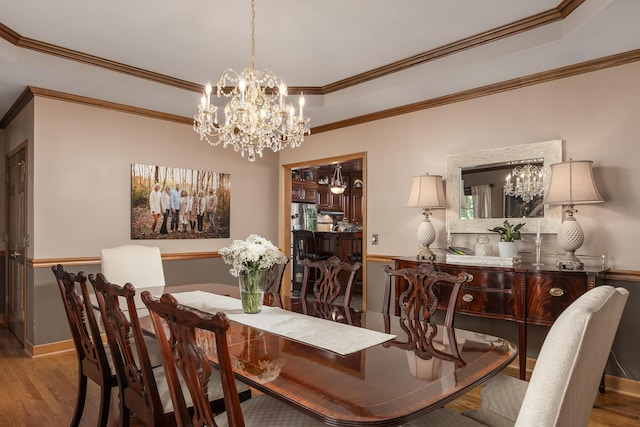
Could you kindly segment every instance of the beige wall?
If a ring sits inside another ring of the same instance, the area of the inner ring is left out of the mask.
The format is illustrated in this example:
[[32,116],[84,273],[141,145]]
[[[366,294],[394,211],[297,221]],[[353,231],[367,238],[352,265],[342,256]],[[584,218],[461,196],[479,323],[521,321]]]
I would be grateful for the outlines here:
[[[395,117],[307,137],[301,149],[282,151],[279,163],[285,164],[363,151],[367,152],[368,255],[413,255],[416,251],[416,230],[421,219],[419,210],[405,208],[412,176],[427,173],[446,176],[446,156],[497,147],[564,139],[564,159],[593,160],[596,183],[605,201],[601,204],[580,206],[576,216],[585,230],[586,242],[579,252],[590,253],[608,252],[609,265],[617,269],[640,269],[637,250],[640,239],[640,171],[638,167],[640,130],[640,62],[626,65]],[[445,246],[445,212],[435,210],[432,220],[439,234],[434,246]],[[471,244],[472,236],[455,236],[454,244]],[[545,240],[546,250],[558,250],[553,237]],[[371,233],[379,233],[380,246],[370,246]]]
[[190,126],[110,110],[36,97],[35,102],[34,186],[33,259],[98,256],[101,248],[130,243],[130,169],[132,162],[191,169],[209,170],[231,174],[231,239],[165,240],[133,241],[137,243],[158,245],[163,253],[181,253],[214,251],[229,244],[232,239],[244,239],[251,233],[257,233],[277,242],[278,171],[276,154],[266,152],[264,158],[251,163],[229,148],[213,147],[201,141]]

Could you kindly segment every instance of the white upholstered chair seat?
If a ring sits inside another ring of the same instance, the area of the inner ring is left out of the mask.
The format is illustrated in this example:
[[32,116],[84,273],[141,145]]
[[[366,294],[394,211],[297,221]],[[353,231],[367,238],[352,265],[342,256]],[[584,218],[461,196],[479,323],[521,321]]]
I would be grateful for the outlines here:
[[[244,421],[246,426],[275,427],[298,427],[327,426],[318,420],[314,419],[284,403],[266,395],[259,395],[241,403]],[[216,424],[220,427],[229,427],[226,413],[222,413],[215,417]]]
[[544,342],[529,383],[502,375],[496,376],[484,385],[481,394],[482,399],[481,408],[477,411],[468,411],[463,414],[447,409],[437,410],[413,421],[408,425],[417,426],[509,426],[524,427],[587,426],[592,407],[595,400],[599,384],[629,292],[625,289],[606,285],[597,287],[582,295],[561,314],[551,328]]

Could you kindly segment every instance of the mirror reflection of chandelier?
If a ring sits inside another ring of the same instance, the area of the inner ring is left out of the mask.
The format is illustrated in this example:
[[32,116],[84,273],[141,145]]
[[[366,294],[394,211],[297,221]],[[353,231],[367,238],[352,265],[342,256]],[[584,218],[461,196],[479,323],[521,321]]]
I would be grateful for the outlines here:
[[329,188],[332,193],[337,194],[343,194],[347,186],[342,176],[341,171],[342,165],[337,165],[333,175],[330,181]]
[[524,164],[526,165],[516,166],[507,177],[504,186],[505,195],[521,198],[525,202],[529,202],[536,197],[544,195],[544,173],[542,168],[532,164]]
[[[310,118],[303,115],[305,100],[301,93],[299,100],[299,113],[295,114],[295,106],[286,103],[287,85],[284,79],[275,75],[269,70],[260,71],[255,69],[255,0],[251,0],[251,66],[238,73],[230,69],[225,70],[216,85],[218,98],[230,98],[224,109],[225,124],[218,124],[217,112],[218,107],[211,103],[212,85],[207,83],[197,112],[194,116],[193,130],[199,134],[201,140],[205,139],[211,145],[217,146],[222,142],[224,148],[231,146],[244,157],[246,152],[249,161],[254,162],[257,154],[262,157],[264,148],[277,152],[289,145],[294,148],[300,146],[304,139],[304,135],[310,133]],[[210,137],[217,136],[217,140]]]

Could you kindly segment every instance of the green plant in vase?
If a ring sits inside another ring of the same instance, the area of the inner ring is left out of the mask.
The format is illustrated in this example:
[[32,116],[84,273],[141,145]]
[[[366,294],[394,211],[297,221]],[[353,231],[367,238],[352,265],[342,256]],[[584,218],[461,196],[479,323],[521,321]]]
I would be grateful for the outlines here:
[[502,227],[497,226],[492,229],[488,229],[488,231],[498,233],[500,236],[500,241],[505,242],[513,242],[521,239],[521,234],[519,230],[526,224],[524,223],[520,223],[515,225],[511,225],[507,220],[505,220]]
[[268,270],[275,265],[285,263],[288,259],[279,249],[268,240],[253,233],[245,240],[234,240],[230,246],[220,249],[219,252],[225,263],[233,265],[229,272],[234,276],[238,277],[243,311],[247,313],[257,313],[261,311],[264,293],[264,281]]
[[526,223],[521,223],[513,225],[508,222],[508,220],[505,220],[502,227],[497,226],[492,229],[488,229],[488,231],[495,232],[500,235],[500,240],[498,243],[499,256],[504,257],[510,257],[508,258],[516,257],[518,253],[518,241],[521,240],[521,235],[520,230]]

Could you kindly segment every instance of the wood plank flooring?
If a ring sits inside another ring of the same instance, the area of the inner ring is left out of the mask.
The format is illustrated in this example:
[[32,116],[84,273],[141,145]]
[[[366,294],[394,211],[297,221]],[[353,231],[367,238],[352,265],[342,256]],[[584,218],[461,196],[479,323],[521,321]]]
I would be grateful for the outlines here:
[[[27,357],[17,341],[7,329],[0,329],[0,426],[68,426],[75,406],[77,383],[77,365],[75,352],[71,352],[34,358]],[[640,426],[640,403],[638,399],[608,391],[603,395],[599,393],[588,427],[599,427],[610,426],[623,427]],[[95,426],[97,421],[99,390],[95,384],[89,381],[87,402],[81,426]],[[479,388],[448,405],[458,410],[473,409],[479,406],[480,399]],[[117,402],[117,390],[113,389],[112,395],[109,427],[117,426],[118,413]],[[132,426],[142,425],[133,419]]]

